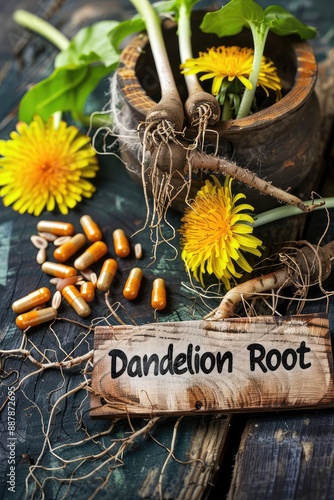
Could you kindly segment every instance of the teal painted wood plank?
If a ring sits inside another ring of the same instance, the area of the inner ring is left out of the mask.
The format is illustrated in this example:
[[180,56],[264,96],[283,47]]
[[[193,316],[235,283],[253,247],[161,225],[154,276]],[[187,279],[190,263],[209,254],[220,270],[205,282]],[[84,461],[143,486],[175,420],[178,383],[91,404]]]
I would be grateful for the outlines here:
[[275,415],[275,419],[270,416],[252,416],[247,423],[236,458],[233,477],[228,499],[266,500],[272,498],[281,498],[286,500],[299,499],[328,499],[334,496],[333,455],[333,446],[334,424],[333,411]]

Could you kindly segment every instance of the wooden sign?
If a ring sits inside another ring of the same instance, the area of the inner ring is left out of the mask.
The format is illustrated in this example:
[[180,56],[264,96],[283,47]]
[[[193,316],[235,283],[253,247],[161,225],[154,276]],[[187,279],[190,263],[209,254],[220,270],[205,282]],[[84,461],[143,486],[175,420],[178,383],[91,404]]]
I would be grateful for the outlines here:
[[136,327],[132,326],[95,327],[94,364],[92,379],[91,416],[102,417],[169,415],[255,410],[273,410],[334,405],[333,362],[328,320],[326,315],[302,315],[287,317],[261,317],[223,320],[219,321],[197,321],[154,323]]

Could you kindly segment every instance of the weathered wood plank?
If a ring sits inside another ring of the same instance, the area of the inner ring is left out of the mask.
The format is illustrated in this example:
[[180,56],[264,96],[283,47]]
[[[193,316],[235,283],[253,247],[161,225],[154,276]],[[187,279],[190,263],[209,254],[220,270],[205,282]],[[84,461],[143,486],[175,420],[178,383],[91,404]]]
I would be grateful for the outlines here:
[[236,319],[220,321],[191,321],[179,323],[163,323],[138,326],[97,327],[95,331],[94,354],[94,368],[92,378],[93,397],[91,407],[91,416],[174,415],[197,413],[275,409],[334,405],[333,365],[328,318],[320,315],[310,316],[302,315],[293,317],[279,318],[274,316]]
[[267,415],[250,417],[245,429],[236,458],[233,477],[229,493],[228,500],[265,500],[276,498],[287,500],[300,499],[328,499],[334,497],[334,480],[333,476],[334,462],[334,416],[332,411],[315,412],[288,414],[278,414],[274,418]]
[[191,440],[188,440],[182,448],[182,455],[180,455],[181,448],[178,444],[173,451],[175,458],[184,462],[177,467],[172,458],[168,462],[165,475],[159,475],[164,471],[155,467],[146,471],[147,475],[141,483],[139,494],[139,498],[159,498],[159,492],[162,498],[173,500],[199,500],[210,494],[214,478],[217,472],[221,458],[224,454],[230,432],[231,416],[217,415],[214,419],[210,416],[194,417],[182,417],[176,420],[174,425],[176,444],[183,440],[185,427],[191,425],[192,429]]
[[[172,418],[160,420],[151,433],[135,441],[112,471],[108,463],[94,474],[94,468],[101,465],[101,460],[91,458],[109,446],[112,441],[126,438],[134,430],[125,422],[119,423],[106,435],[110,421],[89,419],[86,391],[81,391],[61,401],[55,413],[49,443],[52,447],[65,446],[64,458],[72,460],[88,455],[78,470],[86,478],[69,482],[74,469],[56,459],[47,446],[41,460],[41,469],[34,470],[39,479],[45,480],[44,493],[46,498],[88,498],[102,482],[107,481],[97,495],[98,499],[135,500],[142,498],[159,498],[158,479],[169,452],[152,439],[170,448],[176,420]],[[17,470],[16,483],[16,498],[25,498],[25,482],[29,466],[36,462],[41,452],[44,437],[42,424],[47,426],[51,408],[66,391],[74,389],[83,378],[81,367],[61,371],[55,369],[32,375],[34,367],[19,355],[2,359],[4,378],[1,388],[1,398],[5,394],[7,386],[26,376],[26,381],[16,395],[17,436],[16,459]],[[169,459],[162,481],[162,498],[196,498],[204,498],[226,445],[226,432],[231,440],[236,440],[235,435],[229,431],[229,423],[233,418],[195,416],[183,418],[179,426],[175,448],[175,458],[185,462],[195,454],[200,460],[187,465]],[[48,281],[36,271],[35,259],[28,241],[35,229],[36,219],[28,215],[18,216],[9,208],[0,210],[1,235],[0,248],[0,335],[3,349],[19,348],[23,336],[15,327],[11,304],[14,299]],[[49,5],[56,2],[27,0],[22,2],[2,2],[1,13],[6,14],[1,24],[5,50],[1,56],[6,65],[2,67],[0,92],[1,138],[6,139],[15,125],[18,102],[28,86],[49,74],[56,51],[36,36],[28,37],[31,41],[17,59],[6,38],[10,11],[18,7],[28,8],[34,12],[43,13]],[[139,230],[145,217],[141,192],[125,175],[121,166],[113,157],[101,159],[101,170],[97,179],[97,193],[90,201],[86,201],[66,219],[76,222],[81,214],[90,213],[107,232],[117,225],[125,225],[130,232]],[[28,346],[37,356],[37,349],[48,352],[52,359],[62,359],[63,350],[80,355],[92,347],[92,334],[84,340],[83,326],[76,325],[70,308],[64,307],[61,314],[74,323],[59,322],[54,332],[44,325],[29,334]],[[156,268],[148,268],[151,273],[164,273],[168,280],[169,303],[165,312],[158,317],[165,320],[182,321],[203,315],[207,310],[194,295],[180,288],[180,281],[187,278],[178,262],[167,260],[174,255],[159,247],[159,262]],[[50,20],[70,37],[82,26],[98,19],[115,19],[128,17],[131,7],[130,2],[68,0]],[[306,475],[301,479],[307,486],[309,476],[313,481],[312,490],[313,498],[319,498],[316,491],[333,493],[331,467],[333,454],[329,442],[334,437],[333,424],[327,416],[329,412],[321,411],[313,422],[317,451],[317,460],[306,469]],[[148,279],[144,285],[142,298],[135,303],[126,305],[127,314],[139,322],[157,320],[146,305],[150,292]],[[276,476],[263,474],[266,464],[258,455],[262,436],[260,432],[255,434],[252,475],[265,483],[266,491],[271,491]],[[7,456],[1,456],[1,498],[15,498],[6,489]],[[135,262],[129,258],[122,270],[113,290],[112,301],[121,299],[121,282],[127,270]],[[147,257],[143,262],[146,267],[150,262],[150,244],[148,231],[138,235]],[[7,431],[7,415],[4,410],[1,415],[1,452],[5,450]],[[294,419],[293,431],[297,441],[304,431],[303,417],[289,416]],[[102,317],[109,313],[100,297],[94,307],[94,317]],[[73,447],[73,441],[84,439],[96,433],[101,433],[100,437]],[[281,468],[285,469],[291,462],[286,448]],[[130,424],[136,429],[146,423],[135,418]],[[274,425],[278,418],[276,412],[265,416]],[[230,474],[228,463],[222,470],[222,477]],[[321,460],[326,461],[326,474],[321,474]],[[323,434],[316,434],[316,429],[323,421]],[[174,213],[170,219],[177,228],[178,218]],[[100,95],[98,105],[105,104],[106,95]],[[314,2],[313,12],[318,16],[319,3]],[[331,23],[326,3],[324,19]],[[313,224],[322,229],[321,225],[317,214]],[[147,473],[151,476],[149,488],[146,482]],[[319,17],[309,20],[318,25]],[[46,475],[54,478],[46,482]],[[31,460],[23,460],[28,454]],[[246,479],[251,483],[252,476]]]

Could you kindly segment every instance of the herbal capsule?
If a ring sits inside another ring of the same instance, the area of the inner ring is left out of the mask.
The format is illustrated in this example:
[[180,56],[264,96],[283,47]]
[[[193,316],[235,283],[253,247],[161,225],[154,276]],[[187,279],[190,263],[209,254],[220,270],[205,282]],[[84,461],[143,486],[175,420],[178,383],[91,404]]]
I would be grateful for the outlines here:
[[124,231],[121,229],[116,229],[113,233],[114,250],[115,250],[116,255],[123,258],[127,257],[130,253],[130,247],[129,242],[126,236]]
[[80,317],[87,317],[91,313],[91,309],[85,300],[80,294],[76,287],[73,285],[69,285],[64,287],[62,291],[63,296]]
[[102,240],[102,233],[96,222],[92,219],[92,217],[88,215],[85,215],[80,218],[80,223],[86,236],[89,241],[94,242]]
[[92,264],[96,262],[107,253],[107,245],[102,241],[97,241],[90,246],[85,252],[76,259],[74,263],[74,267],[79,270],[84,270]]
[[158,310],[163,310],[166,306],[166,291],[165,282],[162,278],[158,278],[154,280],[153,285],[151,297],[151,305],[153,309]]
[[57,310],[52,307],[48,307],[42,309],[34,310],[24,313],[20,315],[16,318],[16,324],[19,329],[24,330],[29,327],[36,326],[46,322],[51,321],[56,318],[57,314]]
[[81,233],[77,233],[77,234],[73,236],[70,240],[60,246],[56,248],[53,255],[56,260],[61,262],[65,262],[71,257],[80,249],[85,245],[86,239],[85,235]]
[[44,232],[54,234],[59,236],[68,235],[70,236],[74,234],[74,228],[73,224],[64,222],[42,220],[37,223],[37,230],[41,232]]
[[25,312],[29,311],[33,309],[37,306],[46,303],[51,297],[51,291],[46,287],[42,287],[28,294],[28,295],[17,300],[12,304],[12,309],[14,312],[19,314]]
[[84,282],[80,287],[80,294],[84,299],[86,302],[90,302],[94,300],[95,294],[95,285],[90,281],[86,281],[88,282]]
[[116,273],[118,266],[118,262],[114,259],[106,259],[103,264],[101,270],[100,274],[97,281],[97,286],[98,290],[103,291],[107,291],[109,288]]
[[126,299],[131,300],[135,299],[137,297],[139,290],[143,274],[141,269],[139,268],[133,268],[130,272],[124,287],[123,291],[123,295]]
[[50,275],[61,278],[67,278],[73,276],[75,276],[77,273],[76,269],[70,266],[65,265],[60,263],[56,263],[48,261],[47,261],[42,264],[41,268],[43,272]]

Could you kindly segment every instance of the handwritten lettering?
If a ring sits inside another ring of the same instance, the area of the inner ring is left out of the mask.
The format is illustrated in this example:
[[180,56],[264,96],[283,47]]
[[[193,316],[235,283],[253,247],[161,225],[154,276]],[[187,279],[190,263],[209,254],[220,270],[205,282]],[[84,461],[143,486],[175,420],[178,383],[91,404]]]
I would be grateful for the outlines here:
[[[207,375],[215,371],[219,374],[223,372],[233,373],[234,359],[232,351],[218,352],[206,351],[202,353],[199,345],[188,344],[186,351],[176,353],[174,343],[169,343],[166,354],[160,356],[156,353],[140,355],[136,354],[129,355],[122,349],[113,349],[108,352],[111,359],[111,378],[116,379],[125,374],[130,377],[146,377],[150,375],[156,376],[173,375],[183,375],[187,373],[193,375],[201,373]],[[267,350],[261,343],[253,343],[246,346],[249,353],[249,368],[251,372],[257,371],[262,373],[273,372],[280,368],[289,371],[293,370],[296,366],[304,370],[311,367],[311,363],[306,360],[307,355],[311,350],[303,340],[297,349],[288,348],[281,351],[276,348]]]
[[311,362],[305,363],[305,355],[312,350],[307,347],[305,342],[302,341],[299,348],[295,349],[290,348],[286,349],[281,353],[278,349],[272,349],[267,352],[265,348],[260,343],[253,343],[246,348],[250,351],[250,370],[255,371],[258,367],[264,374],[268,371],[275,371],[281,366],[286,370],[291,370],[298,364],[301,369],[305,369],[310,368]]
[[129,358],[123,350],[117,349],[113,349],[108,353],[111,358],[111,378],[116,379],[126,372],[129,377],[142,377],[151,374],[155,376],[168,374],[175,375],[182,375],[188,372],[192,375],[200,373],[209,374],[215,370],[221,374],[226,364],[228,374],[233,371],[233,356],[230,351],[214,353],[207,351],[201,354],[199,345],[188,344],[186,352],[174,354],[174,346],[171,342],[167,349],[167,353],[160,358],[155,352],[149,356],[145,353],[143,356],[135,355]]

